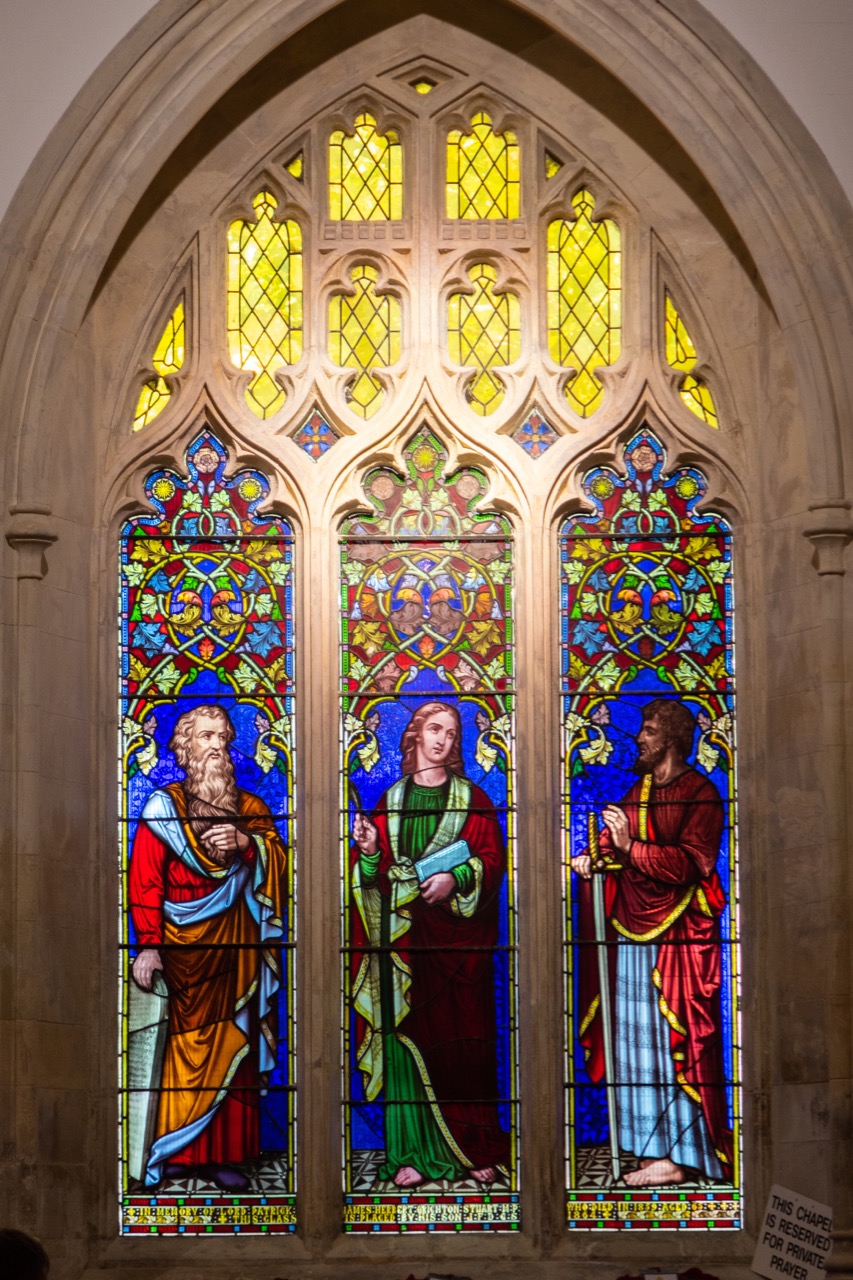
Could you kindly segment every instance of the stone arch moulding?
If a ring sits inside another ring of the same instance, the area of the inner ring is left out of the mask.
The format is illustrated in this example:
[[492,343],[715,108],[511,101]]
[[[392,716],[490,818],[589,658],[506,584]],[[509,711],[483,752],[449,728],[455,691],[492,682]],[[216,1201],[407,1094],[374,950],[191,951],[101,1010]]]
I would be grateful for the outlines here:
[[[853,307],[853,283],[845,251],[851,211],[822,157],[779,96],[695,0],[555,0],[476,0],[455,8],[444,0],[412,0],[393,7],[381,1],[229,0],[212,6],[201,0],[162,0],[105,63],[52,136],[23,184],[3,226],[4,243],[18,246],[0,288],[0,419],[8,427],[8,544],[38,566],[59,528],[53,557],[90,608],[80,629],[91,654],[97,612],[88,599],[91,574],[84,547],[75,554],[63,450],[53,447],[65,427],[61,407],[74,383],[74,341],[102,282],[119,272],[145,215],[168,199],[174,165],[203,159],[205,136],[222,101],[228,129],[261,104],[253,97],[253,70],[266,66],[292,76],[363,38],[424,13],[509,49],[542,75],[583,74],[589,97],[626,133],[638,117],[661,153],[671,145],[686,166],[685,184],[700,195],[716,227],[758,279],[785,336],[800,412],[796,447],[811,469],[803,487],[812,498],[813,516],[803,520],[818,548],[829,547],[838,565],[850,524],[845,494],[845,426],[853,403],[853,362],[843,359],[841,317]],[[92,499],[106,452],[106,424],[95,413],[75,443],[82,482],[75,494],[76,516],[89,536],[104,522]],[[475,422],[446,434],[447,419],[435,408],[438,429],[462,462],[485,457],[508,506],[520,488],[492,440],[477,441]],[[181,410],[152,441],[128,441],[114,453],[110,478],[118,492],[116,461],[183,454],[193,410]],[[831,673],[842,644],[827,622],[823,682],[836,702],[827,716],[826,741],[845,740]],[[24,724],[24,712],[38,697],[41,679],[20,642],[22,653],[18,711],[28,746],[39,730]],[[527,1168],[532,1183],[559,1185],[558,1155],[539,1140]],[[417,425],[419,409],[407,423],[360,439],[390,458]],[[293,509],[309,506],[307,486],[319,479],[311,461],[294,458]],[[226,436],[274,474],[275,438],[266,449],[229,428]],[[28,623],[36,586],[25,584],[4,615]],[[725,474],[727,492],[740,493],[737,477],[722,459],[720,439],[700,452]],[[308,1173],[304,1190],[332,1220],[328,1184]],[[827,820],[833,847],[844,850],[844,809],[837,805]],[[318,1114],[335,1106],[334,1085],[314,1074]],[[588,448],[576,434],[563,450],[565,477]],[[319,565],[316,598],[333,599],[333,572],[328,562]],[[96,722],[85,686],[73,692],[80,721]],[[362,446],[354,432],[338,447],[341,472]],[[625,433],[625,425],[592,445],[597,457]],[[822,610],[829,622],[838,616],[836,596],[824,595]],[[340,511],[341,489],[330,485],[325,510]],[[305,744],[317,777],[322,776],[317,742]],[[532,1236],[554,1240],[553,1222],[535,1225]],[[562,483],[545,465],[551,505]],[[691,436],[672,427],[669,438],[690,451]],[[835,877],[836,901],[845,902],[846,870]],[[823,569],[824,586],[838,586],[838,569]],[[80,832],[100,821],[90,815],[78,818]],[[317,1166],[330,1167],[335,1157],[327,1148]],[[17,812],[23,827],[28,809],[20,797]],[[326,649],[326,667],[333,669],[336,655]],[[324,1041],[327,1063],[338,1050]],[[850,1190],[841,1168],[836,1185]],[[122,1261],[114,1241],[109,1258]],[[840,796],[843,779],[831,783]]]
[[[853,282],[844,247],[852,212],[825,160],[770,82],[695,0],[639,1],[628,9],[617,0],[571,5],[529,0],[499,7],[469,4],[452,19],[488,37],[508,29],[522,58],[580,60],[594,89],[615,92],[617,113],[632,99],[652,128],[664,127],[696,168],[691,180],[707,179],[723,222],[738,229],[789,342],[801,403],[809,408],[813,498],[820,505],[843,499],[845,440],[840,426],[849,419],[853,376],[840,348],[853,294]],[[4,241],[21,245],[4,277],[0,399],[10,434],[10,501],[24,506],[42,500],[52,484],[46,435],[57,419],[50,409],[52,372],[60,366],[68,332],[75,332],[133,210],[148,190],[162,185],[168,157],[230,88],[267,57],[286,57],[288,40],[304,43],[338,25],[335,47],[347,40],[350,1],[314,0],[307,6],[265,0],[209,7],[194,0],[162,0],[104,63],[45,145],[4,220]],[[377,4],[359,9],[362,34],[388,27],[417,11],[444,14],[441,0],[401,9]],[[75,253],[61,252],[73,240]]]

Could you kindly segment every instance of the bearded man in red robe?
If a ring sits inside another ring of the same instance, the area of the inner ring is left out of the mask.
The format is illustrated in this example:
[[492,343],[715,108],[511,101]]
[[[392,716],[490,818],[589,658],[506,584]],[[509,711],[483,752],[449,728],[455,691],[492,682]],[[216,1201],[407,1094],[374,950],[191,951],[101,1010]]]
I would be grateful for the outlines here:
[[[385,793],[372,817],[357,815],[354,826],[353,1000],[358,1024],[356,1056],[368,1101],[384,1093],[386,1160],[378,1175],[404,1189],[435,1180],[491,1182],[509,1162],[509,1138],[498,1117],[497,1040],[493,951],[498,945],[499,893],[506,862],[502,833],[494,807],[486,795],[465,777],[461,752],[461,721],[455,705],[434,701],[417,709],[401,739],[402,777]],[[456,865],[419,878],[416,868],[421,859],[441,857],[456,848]]]
[[168,992],[168,1026],[155,1135],[147,1159],[144,1184],[155,1187],[165,1174],[180,1177],[202,1167],[222,1191],[239,1192],[250,1186],[245,1173],[236,1166],[260,1154],[260,1088],[275,1063],[275,995],[280,984],[279,945],[282,939],[285,880],[285,851],[269,811],[259,798],[237,788],[229,746],[236,733],[226,712],[219,706],[201,706],[179,717],[170,746],[187,777],[152,793],[144,806],[135,837],[129,871],[130,907],[140,949],[132,965],[133,979],[142,990],[151,991],[155,973],[161,970]]
[[[635,1187],[671,1185],[701,1176],[716,1182],[732,1181],[732,1134],[728,1125],[723,1060],[720,918],[727,902],[716,868],[723,825],[723,803],[713,783],[688,764],[696,721],[685,704],[660,698],[644,706],[637,741],[639,779],[620,803],[603,809],[599,871],[595,870],[588,850],[572,859],[572,868],[581,878],[581,935],[594,937],[590,879],[606,866],[605,907],[608,926],[609,957],[619,1148],[639,1158],[640,1167],[624,1175],[625,1184]],[[587,1053],[587,1071],[595,1084],[605,1077],[596,947],[583,946],[580,973],[581,1041]]]

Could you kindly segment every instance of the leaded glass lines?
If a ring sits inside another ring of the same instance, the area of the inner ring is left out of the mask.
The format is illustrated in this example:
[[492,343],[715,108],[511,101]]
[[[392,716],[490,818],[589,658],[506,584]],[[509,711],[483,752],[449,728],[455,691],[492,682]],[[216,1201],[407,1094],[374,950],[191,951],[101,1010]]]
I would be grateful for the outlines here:
[[599,465],[582,477],[587,509],[569,515],[561,533],[563,804],[566,902],[567,1106],[567,1217],[571,1229],[741,1228],[741,1050],[735,751],[735,686],[731,532],[724,518],[701,510],[708,482],[696,467],[667,471],[665,451],[654,433],[643,427],[626,444],[619,468]]
[[344,1227],[347,1232],[519,1230],[516,1008],[513,560],[510,524],[503,516],[478,510],[488,485],[482,472],[468,467],[446,476],[447,450],[425,425],[404,449],[405,472],[378,466],[364,477],[369,511],[346,519],[341,530],[341,676],[343,977],[344,1105]]
[[604,388],[595,371],[599,366],[610,366],[617,360],[621,349],[621,238],[618,227],[611,219],[593,219],[594,199],[588,190],[581,190],[572,201],[576,216],[574,222],[559,218],[549,223],[547,235],[547,317],[549,352],[556,365],[573,366],[577,371],[566,386],[565,395],[570,405],[581,418],[591,416],[602,404]]
[[520,217],[520,149],[515,132],[496,133],[493,129],[491,116],[481,111],[471,119],[471,132],[466,134],[459,130],[450,131],[447,138],[446,217],[453,219],[513,219]]
[[329,216],[332,221],[372,221],[401,219],[403,211],[403,149],[396,131],[391,129],[384,135],[378,132],[375,118],[368,113],[362,113],[355,120],[352,135],[337,129],[329,137]]
[[191,442],[182,474],[164,468],[149,475],[144,489],[151,509],[125,522],[121,537],[120,784],[121,1231],[125,1234],[260,1234],[295,1231],[294,711],[295,707],[292,589],[293,544],[287,521],[259,510],[270,498],[269,480],[258,470],[229,471],[227,450],[207,428]]
[[284,404],[286,394],[274,377],[276,370],[299,362],[303,348],[303,281],[302,236],[299,225],[293,220],[277,221],[274,216],[277,204],[276,198],[268,192],[260,192],[253,201],[257,222],[234,221],[228,230],[228,334],[231,359],[238,368],[252,372],[253,376],[246,391],[246,401],[253,413],[263,419],[273,416]]
[[521,348],[520,305],[518,297],[510,291],[496,292],[497,272],[490,264],[480,263],[470,268],[468,276],[474,286],[472,293],[453,293],[448,303],[448,343],[450,358],[457,365],[474,368],[476,372],[466,386],[466,397],[473,411],[484,416],[490,414],[500,405],[505,393],[504,386],[494,369],[514,363],[519,357]]
[[401,309],[399,299],[390,294],[377,292],[378,270],[369,264],[359,264],[352,269],[349,276],[355,291],[352,295],[340,293],[333,295],[329,303],[329,328],[328,349],[330,358],[340,367],[359,370],[357,375],[346,384],[345,394],[350,408],[363,419],[372,416],[381,406],[385,394],[381,383],[371,372],[378,368],[385,369],[399,361],[401,341]]
[[184,364],[186,340],[185,302],[182,296],[171,315],[152,356],[152,364],[156,375],[146,381],[139,396],[133,422],[133,430],[137,431],[146,426],[162,412],[172,395],[171,388],[165,379],[166,375],[178,373]]
[[719,421],[712,393],[704,379],[696,376],[692,372],[697,362],[697,352],[682,318],[668,292],[665,303],[665,346],[667,363],[673,368],[686,374],[679,384],[679,395],[691,412],[711,427],[718,428]]

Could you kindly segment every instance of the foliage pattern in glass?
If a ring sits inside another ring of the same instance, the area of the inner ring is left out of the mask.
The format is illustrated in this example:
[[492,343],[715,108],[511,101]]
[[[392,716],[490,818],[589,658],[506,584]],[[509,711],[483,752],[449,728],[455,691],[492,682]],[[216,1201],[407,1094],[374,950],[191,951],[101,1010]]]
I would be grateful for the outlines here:
[[517,295],[507,290],[496,291],[497,273],[493,266],[480,262],[469,269],[468,276],[473,286],[473,293],[452,293],[448,303],[448,346],[451,360],[459,366],[473,367],[476,371],[465,387],[466,399],[474,411],[483,416],[489,415],[499,406],[505,395],[505,388],[494,369],[514,363],[521,351],[520,304]]
[[140,393],[134,416],[133,430],[137,431],[146,426],[162,412],[172,395],[172,391],[165,379],[166,375],[178,373],[184,364],[186,340],[185,301],[182,297],[175,308],[154,351],[151,362],[156,375],[146,381]]
[[613,220],[593,218],[595,203],[590,191],[582,190],[571,201],[576,215],[574,222],[559,218],[549,224],[547,234],[547,320],[550,356],[559,365],[572,365],[577,371],[567,384],[565,392],[569,404],[580,417],[589,417],[601,406],[604,393],[603,385],[595,373],[596,368],[615,364],[621,349],[621,234]]
[[[404,473],[378,466],[364,478],[370,511],[347,519],[342,528],[342,810],[344,946],[344,1219],[346,1231],[423,1231],[518,1230],[518,1189],[514,843],[514,664],[511,530],[505,517],[478,510],[488,482],[474,467],[447,474],[447,449],[426,426],[406,447]],[[441,861],[441,875],[426,870]]]
[[333,295],[329,302],[329,355],[337,366],[359,370],[357,375],[346,384],[345,394],[351,409],[364,419],[370,417],[381,407],[385,394],[381,381],[371,373],[376,368],[385,368],[396,363],[400,355],[401,333],[401,309],[399,299],[390,294],[376,292],[379,274],[376,268],[368,264],[358,264],[349,274],[355,291],[350,295],[341,293]]
[[736,840],[735,707],[731,534],[724,518],[698,510],[708,488],[704,475],[690,466],[667,472],[665,450],[652,432],[643,428],[625,445],[621,469],[596,467],[582,481],[589,507],[566,518],[561,538],[562,690],[568,1018],[567,1164],[568,1220],[573,1228],[739,1227],[742,1223],[740,1172],[740,1044]]
[[251,371],[253,376],[245,392],[248,406],[259,418],[268,419],[282,407],[287,396],[274,377],[276,369],[299,362],[303,348],[303,262],[301,229],[294,220],[277,221],[274,216],[278,201],[270,192],[261,192],[252,200],[257,217],[255,222],[239,220],[232,223],[228,232],[228,310],[227,325],[231,360],[240,369]]
[[692,372],[697,362],[697,352],[682,318],[669,294],[667,294],[665,304],[665,346],[667,363],[673,368],[686,374],[679,386],[680,397],[691,411],[709,426],[718,428],[719,422],[713,396],[705,380],[695,376]]
[[330,219],[334,221],[358,221],[399,220],[403,212],[403,149],[396,131],[390,129],[385,135],[378,132],[375,118],[366,112],[356,117],[353,134],[349,135],[340,130],[333,132],[329,140],[329,197]]
[[449,219],[477,219],[518,218],[520,214],[521,167],[520,162],[520,149],[515,132],[498,133],[494,131],[491,117],[485,113],[478,113],[471,119],[471,132],[466,134],[459,130],[450,131],[447,140],[446,214]]
[[259,470],[230,471],[226,449],[207,429],[187,449],[185,473],[158,469],[144,486],[151,510],[127,520],[121,538],[120,830],[121,1224],[125,1234],[269,1233],[295,1230],[295,1040],[293,1016],[294,764],[292,536],[286,521],[260,510],[269,497],[269,482]]

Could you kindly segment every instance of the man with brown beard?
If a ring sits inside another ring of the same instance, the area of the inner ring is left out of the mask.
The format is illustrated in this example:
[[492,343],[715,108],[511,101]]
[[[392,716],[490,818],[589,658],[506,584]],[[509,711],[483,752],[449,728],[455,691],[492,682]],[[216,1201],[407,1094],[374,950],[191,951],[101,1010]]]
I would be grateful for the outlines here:
[[[657,699],[643,707],[636,768],[641,776],[620,803],[603,808],[604,829],[600,835],[600,860],[594,868],[588,849],[572,859],[572,868],[580,877],[581,937],[593,938],[591,876],[606,869],[604,890],[608,937],[611,992],[619,1148],[638,1157],[640,1167],[624,1175],[625,1185],[637,1188],[676,1185],[699,1176],[718,1182],[732,1181],[732,1134],[727,1121],[723,1061],[720,918],[727,902],[716,868],[724,819],[722,802],[713,782],[688,764],[696,725],[689,707],[673,699]],[[595,1084],[604,1080],[604,1052],[596,947],[584,946],[580,966],[581,1042],[587,1052],[587,1071]]]
[[269,811],[259,798],[236,787],[229,745],[236,733],[226,712],[219,706],[201,706],[179,717],[170,746],[187,777],[151,794],[144,807],[134,841],[129,873],[130,907],[140,949],[132,965],[133,979],[142,990],[151,990],[155,972],[161,970],[169,995],[169,1019],[155,1136],[147,1158],[145,1185],[156,1186],[165,1174],[181,1177],[201,1167],[224,1192],[246,1191],[249,1179],[237,1166],[259,1154],[259,1091],[275,1060],[275,995],[279,986],[278,946],[281,942],[285,885],[285,851]]

